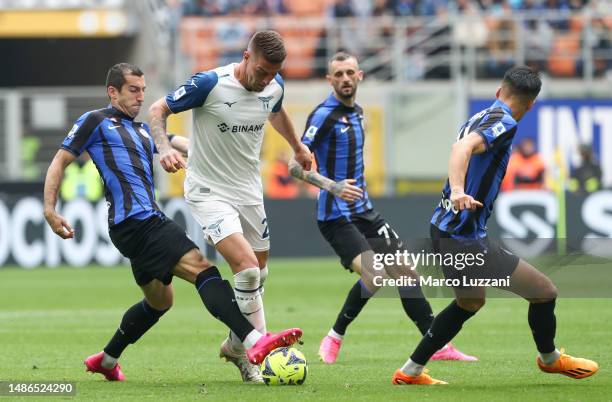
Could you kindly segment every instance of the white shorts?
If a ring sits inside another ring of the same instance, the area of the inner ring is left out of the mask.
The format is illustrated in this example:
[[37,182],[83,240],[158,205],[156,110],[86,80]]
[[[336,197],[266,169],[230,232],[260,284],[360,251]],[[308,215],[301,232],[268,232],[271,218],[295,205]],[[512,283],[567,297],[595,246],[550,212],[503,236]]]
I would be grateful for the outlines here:
[[204,237],[210,242],[215,245],[220,241],[234,233],[242,233],[246,240],[250,244],[254,251],[267,251],[270,247],[269,233],[267,220],[263,204],[253,205],[235,205],[226,201],[214,200],[200,201],[194,202],[187,199],[187,204],[192,214],[204,231]]

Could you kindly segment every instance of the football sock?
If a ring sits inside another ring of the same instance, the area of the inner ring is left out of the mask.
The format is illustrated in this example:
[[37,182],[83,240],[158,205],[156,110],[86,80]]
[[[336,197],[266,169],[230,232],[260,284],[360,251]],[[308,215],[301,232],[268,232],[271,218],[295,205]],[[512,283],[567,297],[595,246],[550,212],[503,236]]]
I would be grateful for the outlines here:
[[260,270],[257,266],[253,268],[248,268],[235,274],[234,277],[234,292],[236,296],[236,300],[241,311],[256,329],[262,334],[266,334],[266,326],[263,302],[259,291],[260,285]]
[[367,293],[367,291],[360,278],[354,285],[349,292],[342,308],[332,329],[338,334],[344,336],[348,326],[358,315],[369,299],[369,297],[362,297],[362,290]]
[[540,353],[540,357],[542,361],[545,365],[549,365],[552,364],[560,358],[561,354],[559,350],[557,349],[556,348],[553,352],[547,353]]
[[402,306],[405,312],[418,328],[423,336],[431,326],[434,319],[434,315],[429,302],[425,298],[420,287],[403,287],[398,289],[400,293]]
[[134,343],[148,330],[152,327],[167,310],[160,311],[153,308],[143,299],[128,309],[125,313],[118,329],[107,345],[104,349],[105,354],[118,359],[127,346]]
[[330,329],[329,333],[328,331],[328,336],[329,336],[338,340],[342,341],[344,336],[337,333],[334,329]]
[[554,313],[555,303],[555,299],[544,303],[529,303],[528,320],[537,349],[541,353],[550,353],[556,351],[554,341],[556,330],[556,318]]
[[268,268],[266,265],[264,268],[260,269],[260,284],[259,291],[262,298],[263,300],[264,290],[264,283],[268,276]]
[[101,362],[101,366],[105,368],[110,369],[114,368],[118,361],[118,359],[113,357],[109,355],[105,352],[103,352],[103,358]]
[[[235,274],[234,277],[234,293],[237,304],[241,312],[257,331],[262,334],[266,334],[266,327],[264,310],[260,290],[260,270],[257,266],[253,268],[248,268]],[[244,349],[242,342],[238,342],[238,337],[230,333],[229,339],[232,348],[236,351],[240,351]]]
[[413,377],[418,376],[422,373],[424,369],[424,365],[418,364],[411,360],[411,359],[407,359],[409,360],[401,367],[401,371],[405,374]]
[[462,327],[463,323],[473,316],[476,312],[471,312],[464,309],[457,305],[456,301],[454,301],[438,314],[433,321],[431,327],[426,333],[417,347],[411,356],[411,360],[416,363],[424,366],[434,353],[452,340],[455,335],[459,332]]
[[222,280],[221,275],[216,267],[212,266],[198,274],[195,283],[196,288],[206,308],[213,316],[221,321],[225,324],[236,334],[237,338],[242,341],[255,329],[242,314],[235,299],[234,293],[231,286],[228,281]]

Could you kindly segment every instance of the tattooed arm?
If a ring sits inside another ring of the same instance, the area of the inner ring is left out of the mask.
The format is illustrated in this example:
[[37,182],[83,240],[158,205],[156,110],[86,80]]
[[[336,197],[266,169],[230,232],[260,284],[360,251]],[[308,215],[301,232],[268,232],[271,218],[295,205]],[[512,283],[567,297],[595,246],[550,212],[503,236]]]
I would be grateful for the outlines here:
[[296,160],[292,158],[289,163],[289,169],[292,176],[316,186],[317,187],[328,191],[337,197],[349,202],[353,202],[362,197],[364,193],[362,189],[353,184],[357,181],[354,179],[346,179],[339,182],[336,182],[322,175],[315,171],[306,171]]
[[162,97],[153,104],[149,110],[150,130],[160,157],[160,162],[165,171],[173,173],[186,166],[184,159],[179,151],[173,148],[167,136],[166,129],[167,118],[172,113],[168,107],[164,98]]

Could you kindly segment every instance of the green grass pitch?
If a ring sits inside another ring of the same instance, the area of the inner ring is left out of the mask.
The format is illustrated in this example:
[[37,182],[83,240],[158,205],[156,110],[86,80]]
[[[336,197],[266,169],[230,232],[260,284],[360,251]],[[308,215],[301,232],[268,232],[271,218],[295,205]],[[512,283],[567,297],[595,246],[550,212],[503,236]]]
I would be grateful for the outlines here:
[[[297,325],[304,330],[304,345],[299,347],[310,361],[307,382],[301,387],[271,387],[243,384],[236,369],[218,358],[219,345],[227,332],[224,326],[209,315],[192,286],[178,279],[174,279],[175,301],[173,309],[136,344],[129,347],[120,360],[128,380],[124,383],[108,383],[101,376],[84,373],[83,358],[101,350],[115,330],[125,309],[142,298],[128,267],[72,269],[68,268],[28,270],[0,268],[0,381],[76,381],[78,400],[300,400],[349,400],[490,401],[494,400],[575,401],[612,400],[612,350],[609,343],[612,330],[612,299],[560,299],[557,303],[557,343],[571,354],[592,358],[600,363],[600,372],[590,379],[578,380],[539,372],[535,364],[536,352],[526,320],[527,304],[520,299],[490,299],[482,311],[468,322],[454,342],[463,350],[481,357],[477,363],[437,362],[429,364],[431,375],[449,381],[451,385],[435,387],[391,386],[390,379],[393,371],[405,361],[420,338],[415,327],[405,316],[397,299],[372,299],[349,329],[337,364],[328,367],[316,359],[319,341],[331,326],[348,290],[357,277],[344,271],[335,259],[272,259],[264,300],[268,325],[271,331]],[[435,313],[448,304],[448,299],[431,299]],[[225,278],[230,277],[228,268],[222,267]]]

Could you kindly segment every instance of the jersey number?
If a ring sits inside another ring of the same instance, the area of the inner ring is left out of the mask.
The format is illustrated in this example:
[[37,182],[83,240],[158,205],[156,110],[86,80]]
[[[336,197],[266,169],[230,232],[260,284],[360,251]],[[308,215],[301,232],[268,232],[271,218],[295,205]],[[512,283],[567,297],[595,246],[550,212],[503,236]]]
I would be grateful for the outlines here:
[[387,246],[391,246],[391,240],[390,234],[392,235],[394,239],[399,239],[399,237],[396,232],[392,229],[388,223],[386,223],[378,229],[377,233],[382,236],[383,235],[386,240]]
[[267,222],[267,218],[264,218],[261,223],[263,224],[261,225],[265,225],[264,231],[263,232],[261,236],[262,239],[265,239],[269,237],[269,230]]

